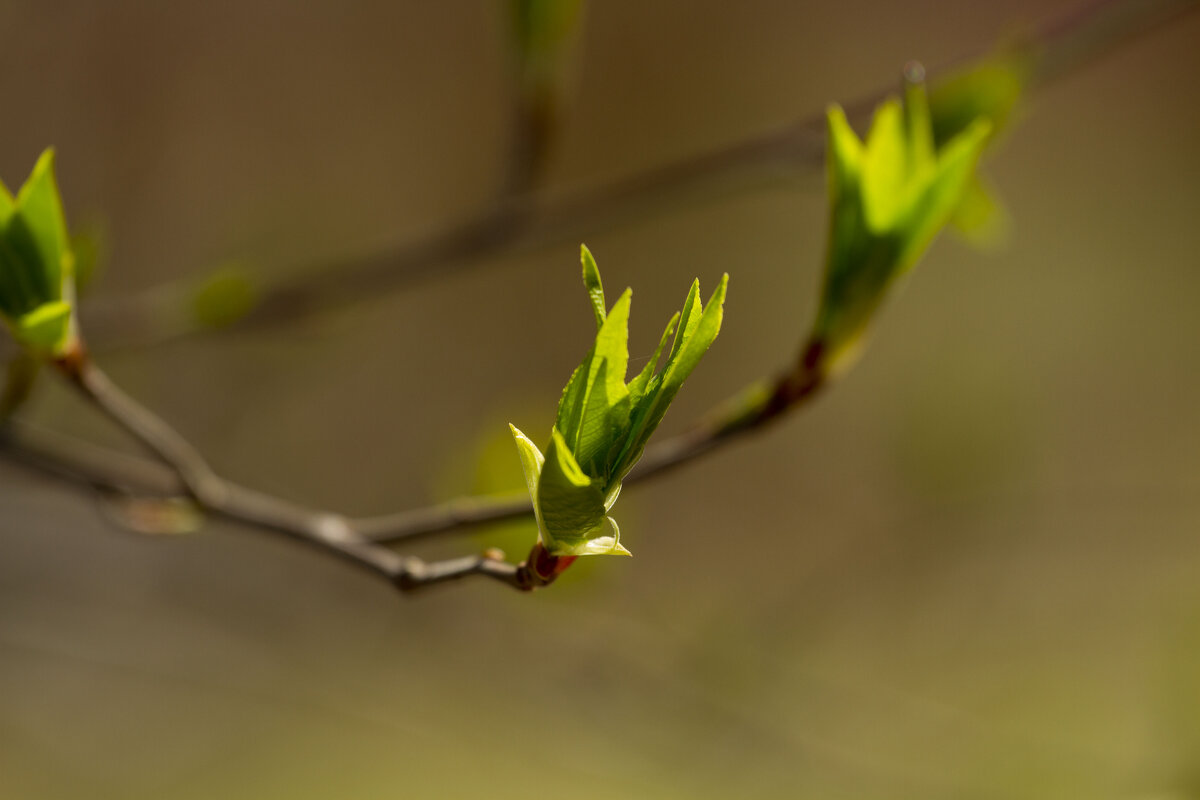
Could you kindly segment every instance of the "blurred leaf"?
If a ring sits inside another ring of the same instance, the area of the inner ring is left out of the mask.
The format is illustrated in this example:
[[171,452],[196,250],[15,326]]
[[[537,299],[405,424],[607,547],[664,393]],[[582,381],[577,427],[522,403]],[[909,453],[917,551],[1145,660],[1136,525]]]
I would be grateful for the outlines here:
[[581,26],[583,4],[582,0],[512,0],[509,5],[517,94],[515,98],[515,126],[507,191],[520,193],[530,190],[542,172],[552,143],[559,129],[562,110],[567,104],[571,59]]
[[951,219],[951,223],[960,234],[977,247],[993,247],[1005,241],[1010,228],[1010,221],[1008,213],[983,175],[977,173],[968,184]]
[[[929,99],[934,139],[938,147],[942,147],[980,118],[991,122],[990,143],[1010,127],[1019,111],[1031,69],[1030,54],[1013,50],[1001,53],[979,61],[938,80],[931,90]],[[1009,218],[995,191],[988,186],[981,176],[976,176],[965,190],[952,218],[953,227],[970,243],[978,247],[994,247],[1005,239],[1009,227]]]
[[85,294],[103,269],[108,250],[107,227],[99,221],[91,220],[70,235],[70,246],[74,256],[75,287],[79,295]]
[[33,271],[44,284],[42,288],[46,300],[62,299],[62,281],[71,275],[73,264],[62,205],[54,173],[54,152],[52,148],[42,152],[30,176],[17,195],[15,212],[8,222],[10,239],[16,236],[21,241],[27,233],[33,251],[23,253],[32,260],[39,262],[40,268]]
[[23,344],[37,351],[52,352],[59,352],[69,337],[72,321],[72,308],[67,302],[58,301],[44,304],[16,320],[13,327],[17,337]]
[[510,18],[514,39],[519,53],[527,60],[545,59],[555,55],[568,45],[576,30],[581,17],[584,4],[582,0],[512,0],[510,6]]
[[204,515],[191,501],[181,498],[150,498],[113,494],[104,494],[105,507],[111,519],[122,528],[141,534],[160,536],[177,536],[197,532],[204,524]]
[[869,324],[892,284],[909,271],[955,212],[973,175],[992,123],[978,118],[936,151],[931,145],[930,114],[919,65],[909,64],[905,71],[907,83],[903,104],[892,98],[879,105],[865,144],[859,141],[840,108],[834,105],[828,112],[828,181],[830,220],[824,284],[812,340],[822,343],[827,370],[842,370],[856,357]]
[[236,322],[256,307],[259,297],[257,285],[245,270],[237,266],[226,266],[213,273],[200,284],[192,296],[192,313],[195,320],[204,327],[223,328]]
[[938,80],[930,90],[929,102],[935,147],[941,148],[980,118],[991,121],[993,136],[1003,132],[1011,122],[1020,105],[1031,70],[1029,55],[1015,52],[1007,52],[983,59]]
[[57,355],[66,349],[73,337],[74,259],[68,239],[62,204],[54,174],[54,151],[49,148],[42,153],[29,177],[15,198],[0,184],[0,219],[3,223],[0,239],[0,309],[18,341],[35,352]]

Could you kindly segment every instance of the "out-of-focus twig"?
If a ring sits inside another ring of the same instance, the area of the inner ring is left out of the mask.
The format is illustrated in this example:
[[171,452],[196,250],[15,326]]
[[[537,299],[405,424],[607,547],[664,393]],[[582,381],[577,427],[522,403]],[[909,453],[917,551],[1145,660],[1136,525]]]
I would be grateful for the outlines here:
[[[508,190],[479,215],[432,236],[382,252],[343,259],[298,270],[295,276],[263,288],[260,301],[233,326],[246,329],[289,323],[320,311],[374,297],[428,277],[445,275],[447,270],[467,267],[490,255],[580,236],[619,221],[665,208],[702,190],[749,183],[764,176],[819,174],[824,160],[823,112],[702,155],[661,167],[616,184],[557,199],[530,193],[547,140],[536,113],[519,114],[514,147],[519,153],[518,166],[509,171]],[[1095,0],[1030,36],[1023,45],[1031,58],[1030,85],[1036,87],[1051,83],[1082,65],[1101,58],[1115,48],[1197,7],[1196,0]],[[84,318],[95,348],[103,349],[152,345],[210,329],[182,313],[187,287],[169,284],[137,294],[95,300],[85,307]],[[863,118],[888,91],[884,89],[846,107],[850,118]]]

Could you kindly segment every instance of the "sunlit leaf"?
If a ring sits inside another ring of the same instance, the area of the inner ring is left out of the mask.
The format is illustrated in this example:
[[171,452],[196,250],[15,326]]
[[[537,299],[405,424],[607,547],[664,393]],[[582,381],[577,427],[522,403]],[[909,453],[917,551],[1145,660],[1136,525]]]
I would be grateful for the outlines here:
[[15,198],[0,185],[0,310],[14,335],[21,344],[43,356],[61,354],[73,340],[74,258],[68,238],[62,204],[54,174],[54,152],[48,148],[41,156]]
[[[626,289],[611,309],[603,310],[604,297],[598,267],[587,248],[582,248],[583,282],[599,327],[591,349],[564,389],[544,461],[530,439],[512,427],[525,473],[528,491],[536,509],[541,541],[553,555],[629,554],[620,544],[618,527],[606,514],[620,493],[621,481],[639,458],[646,443],[681,386],[719,333],[728,278],[724,276],[706,307],[700,304],[698,280],[692,284],[682,311],[671,318],[649,363],[630,383],[624,382],[628,364],[628,326],[632,291]],[[655,370],[672,334],[675,338],[661,373]]]

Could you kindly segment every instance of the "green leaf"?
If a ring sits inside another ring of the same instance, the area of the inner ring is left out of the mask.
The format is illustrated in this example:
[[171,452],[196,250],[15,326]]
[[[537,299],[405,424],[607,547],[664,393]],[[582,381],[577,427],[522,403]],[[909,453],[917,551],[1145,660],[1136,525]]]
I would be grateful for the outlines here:
[[9,236],[14,235],[13,227],[20,223],[19,228],[26,231],[41,268],[35,271],[43,283],[44,299],[62,299],[62,281],[71,276],[73,267],[62,205],[54,175],[54,150],[48,148],[39,158],[31,174],[17,195],[15,212],[9,222]]
[[862,168],[862,191],[866,222],[870,230],[880,232],[888,230],[904,209],[906,197],[905,184],[908,174],[908,149],[904,132],[902,111],[898,101],[890,98],[877,110],[867,139]]
[[646,392],[649,384],[656,371],[659,360],[668,340],[674,332],[676,324],[680,318],[680,313],[676,312],[669,321],[653,354],[641,372],[628,384],[628,388],[631,402],[634,406],[638,403]]
[[517,447],[527,487],[538,523],[539,532],[544,529],[538,497],[538,487],[544,463],[544,457],[538,448],[522,431],[510,424],[510,429]]
[[[699,361],[718,335],[723,317],[723,306],[728,286],[728,274],[724,274],[705,307],[701,307],[698,298],[698,281],[694,282],[685,304],[680,330],[675,341],[675,345],[657,385],[651,384],[638,408],[632,410],[630,423],[631,429],[626,443],[613,464],[612,473],[616,480],[622,479],[640,458],[646,443],[660,423],[674,398]],[[684,335],[685,326],[691,330]]]
[[543,59],[555,53],[569,42],[577,25],[583,5],[583,0],[511,0],[511,25],[518,49],[525,59]]
[[937,148],[943,147],[978,119],[989,119],[993,124],[993,135],[1008,126],[1019,107],[1031,70],[1031,59],[1025,54],[1010,52],[986,58],[935,82],[930,92],[931,127]]
[[996,193],[982,175],[977,173],[968,183],[950,221],[957,231],[975,245],[982,247],[991,247],[1004,240],[1010,224],[1008,214]]
[[979,159],[992,127],[990,121],[980,118],[948,144],[939,155],[936,171],[923,192],[915,201],[905,245],[899,257],[901,274],[911,268],[940,229],[945,226],[960,201],[967,186],[974,174]]
[[597,459],[607,452],[613,440],[619,432],[620,421],[610,417],[610,409],[623,408],[628,414],[628,393],[623,384],[620,388],[621,397],[615,397],[610,394],[611,388],[608,379],[608,363],[606,359],[598,359],[599,369],[589,389],[582,416],[577,439],[573,444],[572,449],[576,459],[586,474],[601,478],[602,466],[598,468]]
[[72,321],[72,308],[67,302],[57,301],[45,304],[15,321],[14,328],[16,336],[23,344],[36,350],[59,354],[69,341]]
[[615,397],[625,393],[625,377],[628,361],[628,327],[632,292],[627,288],[612,308],[596,336],[593,361],[589,377],[589,384],[597,379],[601,360],[607,364],[606,377],[608,396]]
[[590,474],[596,475],[596,457],[608,451],[612,436],[608,409],[622,403],[627,404],[628,391],[624,381],[628,358],[628,323],[632,291],[626,290],[614,305],[597,333],[592,353],[588,357],[588,372],[577,419],[573,415],[568,419],[569,428],[561,431],[579,461]]
[[598,331],[602,326],[606,317],[606,305],[604,292],[598,267],[590,251],[585,245],[581,245],[581,254],[583,282],[593,308]]
[[672,357],[664,371],[664,391],[672,389],[677,391],[695,368],[704,354],[718,335],[723,318],[723,306],[726,295],[729,276],[726,272],[722,277],[698,319],[684,339],[680,348]]
[[572,556],[595,555],[613,555],[632,556],[631,552],[620,543],[620,533],[618,525],[612,517],[608,515],[604,521],[611,527],[612,535],[607,536],[598,534],[593,537],[571,545],[564,544],[555,555]]
[[4,220],[0,234],[0,308],[15,336],[23,345],[41,353],[59,353],[68,345],[73,329],[71,305],[73,301],[73,257],[68,240],[62,206],[54,176],[53,150],[47,149],[14,199],[6,188],[0,187],[0,219]]
[[44,297],[41,288],[45,285],[35,277],[36,265],[31,265],[27,258],[13,246],[9,236],[10,227],[0,238],[0,308],[11,321],[30,312],[48,299]]
[[891,286],[913,266],[937,234],[957,212],[973,179],[980,154],[992,129],[989,119],[977,118],[947,142],[939,142],[933,132],[933,113],[922,82],[923,69],[914,63],[905,67],[905,102],[889,99],[878,107],[865,146],[860,143],[839,108],[833,105],[828,114],[829,146],[829,239],[821,301],[811,338],[824,346],[823,369],[832,372],[845,368],[859,350],[872,319]]
[[547,450],[537,489],[537,502],[540,508],[543,531],[548,541],[544,542],[551,554],[560,555],[570,554],[565,550],[578,546],[594,536],[605,516],[604,495],[598,483],[584,473],[571,453],[569,447],[558,430],[553,428],[551,442]]
[[0,180],[0,228],[7,224],[9,218],[15,210],[15,200],[10,191],[4,183]]
[[[632,293],[628,288],[602,317],[604,297],[598,267],[583,248],[583,279],[599,325],[593,346],[564,388],[544,461],[529,439],[512,427],[525,471],[527,487],[537,511],[541,541],[555,555],[629,554],[620,543],[616,522],[606,516],[621,491],[621,480],[636,461],[675,394],[720,330],[728,278],[724,276],[706,306],[700,304],[698,280],[693,282],[681,313],[676,313],[668,323],[649,364],[629,383],[624,382],[628,364],[628,325]],[[675,338],[661,374],[654,371],[671,335]]]
[[691,336],[698,323],[702,309],[699,298],[699,279],[694,279],[684,303],[683,309],[680,313],[680,323],[668,359],[668,364],[674,361],[687,339]]
[[554,425],[565,437],[572,441],[576,440],[589,388],[589,379],[595,350],[594,346],[584,360],[574,371],[561,396]]

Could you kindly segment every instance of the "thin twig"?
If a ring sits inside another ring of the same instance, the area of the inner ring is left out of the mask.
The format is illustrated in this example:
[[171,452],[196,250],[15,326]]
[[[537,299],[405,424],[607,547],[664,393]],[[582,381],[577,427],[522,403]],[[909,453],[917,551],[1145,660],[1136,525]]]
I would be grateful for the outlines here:
[[[294,277],[264,289],[259,303],[234,326],[245,329],[289,323],[320,311],[375,297],[430,276],[444,276],[450,268],[466,268],[491,255],[578,236],[635,214],[644,216],[699,188],[741,184],[756,176],[818,174],[824,162],[824,113],[815,114],[786,126],[609,186],[556,200],[518,190],[531,188],[538,162],[528,159],[507,181],[508,192],[476,217],[422,240],[363,257],[343,259],[302,269]],[[1097,0],[1031,35],[1025,46],[1032,58],[1031,86],[1042,86],[1195,8],[1197,0]],[[210,330],[183,313],[188,287],[172,283],[139,293],[89,302],[83,315],[93,343],[104,349],[145,346]],[[850,117],[864,116],[890,91],[890,86],[848,106]],[[530,129],[517,135],[513,147],[533,147]]]
[[[808,402],[830,383],[831,376],[824,358],[824,349],[818,341],[805,345],[793,367],[774,379],[755,384],[718,407],[684,432],[649,447],[638,464],[625,480],[625,484],[636,484],[659,476],[746,435],[761,431]],[[392,544],[447,531],[531,515],[532,511],[528,498],[514,499],[462,498],[426,508],[380,518],[362,529],[376,542]]]
[[[498,580],[521,590],[543,584],[530,579],[528,567],[505,563],[499,553],[435,563],[400,555],[371,540],[355,529],[351,521],[337,514],[307,508],[241,486],[220,477],[191,444],[165,422],[117,387],[80,347],[55,362],[59,370],[91,405],[102,411],[152,453],[176,476],[182,490],[200,509],[225,518],[283,534],[342,559],[407,591],[475,574]],[[114,459],[102,469],[93,447],[90,460],[77,457],[60,470],[81,477],[92,485],[128,492],[132,472],[139,472],[142,479],[152,474],[160,492],[166,485],[162,475],[140,463]],[[2,442],[7,450],[17,450],[14,437],[7,435]],[[46,471],[46,449],[34,463]],[[121,474],[114,474],[110,464],[121,464]]]
[[[123,494],[162,496],[188,495],[204,510],[231,520],[288,535],[324,549],[331,549],[403,586],[422,574],[424,583],[447,581],[446,567],[401,559],[389,550],[382,556],[380,546],[530,515],[532,511],[528,497],[495,498],[483,497],[460,498],[428,507],[374,517],[350,518],[328,511],[309,509],[242,487],[220,477],[181,436],[114,385],[99,369],[86,359],[64,363],[62,369],[89,400],[132,433],[170,467],[19,424],[0,430],[0,451],[10,458],[64,479]],[[651,447],[625,482],[638,483],[663,474],[741,436],[765,428],[816,395],[829,382],[818,345],[808,345],[793,369],[759,388],[755,386],[681,434]],[[497,555],[471,567],[466,559],[455,562],[470,573],[508,573]]]

